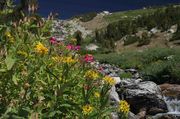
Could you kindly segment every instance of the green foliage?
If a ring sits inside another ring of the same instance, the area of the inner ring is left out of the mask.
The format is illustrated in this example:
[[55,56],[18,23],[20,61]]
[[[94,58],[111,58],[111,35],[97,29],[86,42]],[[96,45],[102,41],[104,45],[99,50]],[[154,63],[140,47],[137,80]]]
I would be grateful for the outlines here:
[[145,80],[149,80],[154,81],[159,84],[163,82],[167,82],[170,81],[169,77],[170,79],[169,72],[169,68],[170,68],[172,64],[170,62],[164,61],[158,60],[160,61],[153,62],[148,65],[145,66],[147,67],[144,67],[142,71],[144,76],[145,76]]
[[174,79],[176,79],[179,83],[180,81],[180,65],[179,67],[180,64],[175,65],[177,66],[171,67],[170,71],[171,75],[173,78]]
[[146,8],[148,9],[133,10],[126,11],[113,13],[114,14],[110,15],[104,16],[105,20],[110,23],[115,22],[116,22],[122,19],[127,20],[135,19],[133,18],[139,15],[141,16],[145,14],[153,14],[156,10],[156,8]]
[[[28,21],[19,23],[15,28],[12,24],[6,24],[0,25],[0,40],[1,38],[0,47],[0,118],[4,119],[9,118],[20,118],[24,119],[29,118],[51,118],[55,119],[60,118],[73,119],[71,118],[86,119],[103,118],[110,119],[110,113],[115,110],[108,102],[109,98],[109,90],[111,87],[111,85],[107,83],[102,83],[103,76],[98,73],[98,79],[90,79],[86,77],[86,72],[93,69],[90,65],[82,61],[82,57],[75,51],[71,51],[66,49],[66,44],[57,44],[53,45],[49,42],[49,38],[51,34],[49,33],[51,26],[51,21],[41,21],[43,22],[41,26],[36,25],[40,22],[34,21],[31,17],[27,17]],[[93,109],[89,111],[84,109],[84,107],[89,105]],[[100,93],[99,97],[95,97],[94,93]]]
[[74,37],[76,38],[77,42],[76,46],[77,45],[81,45],[83,41],[82,35],[81,31],[78,31],[74,33]]
[[125,69],[126,68],[140,68],[142,64],[140,60],[140,56],[141,54],[134,52],[126,52],[119,54],[115,53],[103,54],[99,54],[95,55],[95,58],[101,62],[113,64],[119,65],[121,67]]
[[128,35],[124,41],[124,45],[126,45],[124,46],[132,44],[136,42],[140,41],[140,38],[136,36],[134,36]]
[[148,45],[151,41],[149,35],[148,37],[148,33],[144,32],[142,35],[142,39],[141,37],[138,42],[138,46]]
[[118,54],[117,53],[103,54],[97,54],[96,53],[95,58],[101,62],[102,62],[119,65],[122,68],[134,68],[139,69],[139,70],[142,74],[145,80],[150,80],[154,81],[159,84],[162,83],[166,82],[177,83],[179,82],[179,72],[180,50],[179,48],[172,49],[164,48],[156,48],[152,49],[146,50],[142,52],[126,52]]
[[[170,28],[172,25],[177,24],[179,23],[180,19],[180,7],[178,6],[167,6],[169,7],[165,7],[157,9],[151,10],[153,9],[148,9],[143,12],[143,9],[141,14],[141,11],[140,13],[140,17],[135,17],[137,16],[132,14],[136,14],[137,11],[128,11],[128,13],[122,13],[119,17],[118,13],[112,14],[114,15],[107,16],[107,18],[110,17],[109,19],[113,18],[111,19],[115,22],[110,22],[108,26],[107,27],[96,31],[96,36],[97,42],[98,42],[103,45],[106,45],[103,47],[107,47],[107,43],[108,44],[112,44],[115,42],[119,40],[121,40],[121,38],[127,35],[131,35],[136,33],[137,32],[139,28],[144,28],[148,30],[150,30],[155,27],[164,31]],[[139,42],[139,46],[146,45],[150,43],[150,39],[145,35],[144,36]],[[114,47],[113,45],[109,45],[108,47],[112,48]],[[128,17],[124,19],[121,17],[126,16]],[[178,36],[179,31],[175,36],[178,37]],[[149,12],[146,11],[150,10],[149,11]]]
[[120,73],[120,77],[123,79],[132,78],[132,74],[128,72],[127,73],[125,72],[121,74]]

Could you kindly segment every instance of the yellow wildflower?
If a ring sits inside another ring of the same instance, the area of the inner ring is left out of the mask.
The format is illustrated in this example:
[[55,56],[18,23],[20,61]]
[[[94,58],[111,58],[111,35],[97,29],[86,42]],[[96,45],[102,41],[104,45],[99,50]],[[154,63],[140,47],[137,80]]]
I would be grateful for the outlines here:
[[58,56],[54,56],[53,58],[52,56],[52,60],[56,62],[62,62],[63,58],[63,57]]
[[98,98],[100,97],[100,93],[99,92],[95,92],[94,95],[97,99]]
[[8,32],[5,32],[5,36],[6,36],[10,43],[13,43],[15,40],[13,36],[12,36],[10,32],[6,31]]
[[66,57],[63,57],[63,61],[62,59],[63,63],[72,64],[77,62],[78,61],[74,59],[70,56]]
[[28,56],[27,52],[23,51],[18,51],[17,54],[23,56],[23,57],[27,57]]
[[113,78],[109,76],[105,76],[103,79],[105,82],[111,85],[114,85],[115,84],[115,80]]
[[47,54],[48,53],[48,49],[41,43],[39,42],[35,47],[36,52],[40,54]]
[[84,111],[82,111],[84,115],[89,115],[91,112],[92,114],[93,108],[91,105],[88,104],[82,107],[82,109]]
[[97,79],[99,76],[97,72],[93,70],[88,70],[85,74],[85,78],[92,79]]
[[118,110],[123,113],[127,115],[130,110],[130,105],[126,102],[128,101],[122,100],[119,102],[119,106]]

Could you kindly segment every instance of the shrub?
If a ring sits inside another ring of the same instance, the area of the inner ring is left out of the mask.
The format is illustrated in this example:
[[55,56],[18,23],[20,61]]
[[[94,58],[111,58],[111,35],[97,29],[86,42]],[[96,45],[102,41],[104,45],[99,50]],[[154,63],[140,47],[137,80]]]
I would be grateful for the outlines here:
[[174,49],[162,48],[156,48],[152,49],[149,49],[142,52],[126,52],[119,54],[115,53],[105,54],[97,54],[96,53],[95,58],[101,62],[102,62],[119,65],[120,67],[125,69],[128,68],[134,68],[139,69],[140,72],[145,80],[151,80],[159,84],[161,83],[168,82],[178,83],[179,81],[179,66],[180,56],[180,52],[179,48]]
[[154,62],[148,65],[145,66],[147,67],[144,67],[142,71],[141,71],[143,75],[145,80],[150,80],[155,82],[159,84],[170,81],[169,69],[171,65],[171,63],[169,62],[164,62],[160,60],[155,62]]
[[161,48],[155,48],[153,49],[149,49],[142,52],[144,53],[141,53],[141,60],[143,63],[144,64],[149,64],[153,62],[156,62],[161,60],[162,61],[167,61],[167,57],[177,54],[174,52],[178,51],[175,49]]
[[148,45],[151,41],[148,35],[149,34],[145,32],[142,34],[142,38],[140,40],[139,38],[138,45],[139,46]]
[[134,36],[128,35],[124,41],[124,45],[126,45],[124,46],[132,44],[140,40],[140,38],[136,36]]
[[180,84],[180,64],[177,65],[172,67],[171,66],[170,73],[171,75],[173,80],[170,82],[179,82]]
[[120,77],[123,79],[132,78],[132,74],[130,72],[126,73],[127,72],[120,74]]
[[77,31],[74,33],[74,37],[75,37],[77,41],[76,45],[81,45],[83,40],[82,36],[82,32],[81,31]]

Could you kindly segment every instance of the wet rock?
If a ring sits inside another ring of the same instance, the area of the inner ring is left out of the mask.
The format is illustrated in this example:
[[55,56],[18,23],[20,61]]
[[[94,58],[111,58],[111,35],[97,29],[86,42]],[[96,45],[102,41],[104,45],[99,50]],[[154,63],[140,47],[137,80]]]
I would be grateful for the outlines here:
[[137,114],[141,111],[139,110],[143,108],[147,109],[147,114],[149,113],[148,110],[149,110],[154,107],[159,108],[157,109],[162,109],[162,112],[167,112],[167,106],[163,99],[160,88],[153,82],[149,81],[135,83],[134,84],[135,80],[126,80],[116,85],[116,89],[120,97],[121,97],[123,93],[123,95],[126,101],[127,100],[130,105],[131,111],[136,114]]
[[180,115],[169,114],[165,113],[164,115],[164,113],[160,114],[162,113],[158,114],[152,117],[152,119],[180,119]]
[[129,119],[139,119],[138,116],[137,117],[134,113],[130,112],[129,111],[128,118]]
[[153,107],[147,112],[151,115],[155,115],[159,113],[164,113],[164,110],[156,107]]
[[139,113],[137,115],[138,119],[146,119],[146,108],[141,108],[143,109],[140,109]]
[[[113,107],[117,108],[119,104],[119,100],[120,101],[118,93],[117,94],[115,86],[112,86],[110,90],[109,97],[110,103]],[[114,119],[119,119],[118,113],[116,112],[112,112],[111,114],[111,118]],[[113,77],[115,81],[115,85],[116,84],[120,82],[120,78],[118,77]]]
[[171,96],[176,97],[180,96],[180,85],[176,84],[169,84],[168,83],[160,85],[160,87],[162,91],[162,93],[166,96]]

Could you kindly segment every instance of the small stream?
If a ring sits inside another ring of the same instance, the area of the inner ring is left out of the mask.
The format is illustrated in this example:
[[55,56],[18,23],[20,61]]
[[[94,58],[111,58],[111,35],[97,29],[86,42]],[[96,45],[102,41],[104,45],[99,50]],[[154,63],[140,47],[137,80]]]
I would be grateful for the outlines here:
[[179,115],[180,115],[180,99],[179,99],[176,97],[164,97],[164,99],[167,105],[168,109],[169,112],[167,113],[172,114],[177,115],[175,114]]
[[153,119],[163,119],[163,116],[169,116],[170,118],[171,119],[180,119],[180,98],[176,97],[165,96],[164,98],[164,102],[165,101],[167,105],[168,111],[167,113],[160,113],[154,116],[153,115]]

